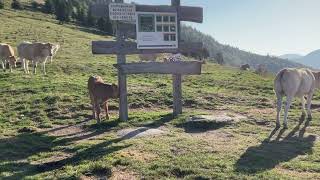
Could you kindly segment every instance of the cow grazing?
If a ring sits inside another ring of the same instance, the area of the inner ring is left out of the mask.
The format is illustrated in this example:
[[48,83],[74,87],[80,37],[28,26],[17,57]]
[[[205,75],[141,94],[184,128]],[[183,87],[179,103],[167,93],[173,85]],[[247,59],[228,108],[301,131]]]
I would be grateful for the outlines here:
[[285,107],[284,120],[284,128],[287,128],[287,123],[288,111],[294,97],[298,97],[301,99],[302,107],[302,115],[305,116],[305,96],[307,96],[307,110],[308,118],[312,118],[311,113],[311,103],[312,97],[316,88],[320,88],[320,72],[314,72],[308,69],[300,69],[288,68],[280,71],[276,76],[274,83],[274,90],[277,97],[277,117],[276,123],[277,127],[280,127],[280,113],[282,106],[282,100],[283,96],[286,96],[286,100],[287,102]]
[[88,80],[88,89],[92,106],[93,116],[93,118],[98,120],[99,124],[101,120],[100,115],[101,111],[100,106],[103,105],[106,112],[106,118],[109,119],[108,106],[108,102],[107,104],[108,99],[114,98],[118,98],[119,96],[119,90],[117,85],[113,84],[105,84],[100,76],[91,76]]
[[244,64],[240,66],[240,70],[245,71],[250,70],[250,65],[248,64]]
[[50,63],[52,63],[53,57],[54,55],[55,56],[57,52],[60,48],[60,45],[59,44],[55,44],[54,46],[53,44],[52,55],[52,56],[49,56],[50,60]]
[[46,74],[45,66],[47,58],[53,55],[52,49],[53,51],[53,45],[49,43],[43,43],[37,42],[33,43],[29,42],[22,42],[22,43],[18,45],[18,52],[20,59],[20,60],[23,64],[24,69],[25,73],[29,73],[28,61],[31,61],[33,66],[33,71],[35,75],[36,73],[37,62],[38,63],[42,63],[42,65],[43,73]]
[[156,61],[156,60],[159,56],[159,54],[139,54],[140,62],[145,61],[154,61],[152,62]]
[[2,64],[2,67],[5,72],[6,68],[7,61],[9,64],[10,72],[12,72],[12,67],[16,67],[16,61],[18,60],[16,60],[13,48],[10,45],[6,44],[0,43],[0,60]]

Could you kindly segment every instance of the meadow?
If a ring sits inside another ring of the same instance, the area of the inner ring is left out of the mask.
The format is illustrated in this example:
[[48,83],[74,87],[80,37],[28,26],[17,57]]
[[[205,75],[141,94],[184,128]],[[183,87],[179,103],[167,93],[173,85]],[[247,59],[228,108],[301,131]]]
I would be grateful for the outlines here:
[[[112,100],[110,104],[111,119],[98,124],[91,117],[91,107],[86,87],[90,75],[101,75],[106,82],[117,83],[117,71],[112,65],[116,63],[115,56],[97,56],[91,54],[91,41],[113,39],[96,30],[71,24],[59,24],[52,16],[30,11],[15,11],[6,9],[0,11],[0,42],[10,44],[15,48],[21,41],[38,41],[58,43],[62,46],[52,64],[47,64],[47,75],[43,76],[39,70],[37,75],[30,74],[26,75],[20,67],[12,73],[0,71],[0,179],[94,179],[106,177],[112,179],[320,179],[320,148],[318,138],[320,134],[319,109],[316,102],[320,100],[320,93],[315,94],[312,121],[300,117],[299,102],[295,101],[289,115],[289,128],[285,130],[275,130],[275,98],[273,90],[273,75],[262,77],[251,71],[241,71],[237,68],[222,66],[212,63],[203,64],[202,76],[183,76],[183,103],[184,113],[176,118],[172,118],[172,77],[168,75],[128,75],[129,121],[118,121],[118,100]],[[188,119],[196,115],[210,115],[214,116],[225,115],[238,119],[233,124],[221,124],[214,122],[204,122],[190,125]],[[148,136],[139,138],[119,136],[119,132],[128,129],[136,130],[135,135],[144,132],[147,128],[162,130],[164,134],[157,136]],[[137,56],[128,56],[128,62],[137,62]]]

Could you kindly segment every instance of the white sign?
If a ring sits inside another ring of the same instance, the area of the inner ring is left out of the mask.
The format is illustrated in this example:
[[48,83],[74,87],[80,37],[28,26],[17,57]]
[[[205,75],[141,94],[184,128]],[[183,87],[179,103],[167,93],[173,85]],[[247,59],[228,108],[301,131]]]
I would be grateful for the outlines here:
[[178,48],[177,20],[177,13],[149,12],[137,12],[136,22],[137,42],[137,49],[174,49]]
[[136,15],[136,7],[134,4],[118,3],[110,3],[109,6],[109,16],[111,20],[124,21],[135,21]]

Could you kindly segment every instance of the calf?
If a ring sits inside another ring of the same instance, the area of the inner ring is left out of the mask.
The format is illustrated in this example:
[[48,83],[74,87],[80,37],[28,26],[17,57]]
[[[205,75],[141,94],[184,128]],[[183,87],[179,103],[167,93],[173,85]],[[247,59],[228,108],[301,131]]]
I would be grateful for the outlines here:
[[0,47],[0,60],[2,64],[2,67],[5,72],[6,68],[7,61],[9,64],[10,72],[12,72],[12,67],[16,67],[16,61],[17,61],[14,55],[15,55],[14,52],[13,48],[10,45],[6,44],[2,44],[1,42]]
[[106,118],[109,119],[108,108],[107,100],[113,98],[118,98],[119,96],[119,90],[117,85],[113,84],[112,85],[104,83],[101,77],[99,76],[91,76],[88,80],[88,89],[92,106],[93,116],[93,118],[98,120],[99,124],[101,120],[100,118],[101,108],[100,110],[100,105],[104,105],[104,108],[106,112]]
[[311,103],[312,97],[316,88],[320,88],[320,72],[313,72],[308,69],[300,69],[288,68],[280,71],[276,76],[274,83],[274,90],[277,97],[277,112],[276,123],[277,127],[280,127],[280,113],[282,106],[282,100],[283,96],[286,96],[286,100],[287,102],[285,107],[284,120],[284,128],[287,128],[287,121],[288,111],[294,97],[298,97],[301,99],[302,107],[302,115],[305,116],[305,101],[304,97],[307,96],[307,108],[308,118],[312,118],[311,113]]

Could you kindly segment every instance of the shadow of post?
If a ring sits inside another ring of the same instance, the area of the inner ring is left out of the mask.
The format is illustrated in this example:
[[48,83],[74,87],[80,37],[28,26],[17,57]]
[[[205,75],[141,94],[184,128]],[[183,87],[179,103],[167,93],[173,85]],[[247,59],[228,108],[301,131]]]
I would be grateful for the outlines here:
[[[249,147],[244,154],[241,155],[240,159],[236,162],[235,167],[235,171],[245,173],[255,173],[265,171],[273,168],[283,162],[287,162],[296,157],[300,155],[308,154],[312,152],[312,148],[316,139],[316,137],[312,135],[304,137],[306,130],[310,123],[310,118],[305,122],[304,126],[300,131],[300,126],[303,124],[304,118],[299,120],[299,124],[285,137],[279,142],[280,138],[285,131],[285,129],[282,129],[276,139],[271,141],[272,136],[276,134],[277,129],[275,129],[271,132],[270,136],[259,145],[257,146]],[[298,132],[298,136],[294,135]]]

